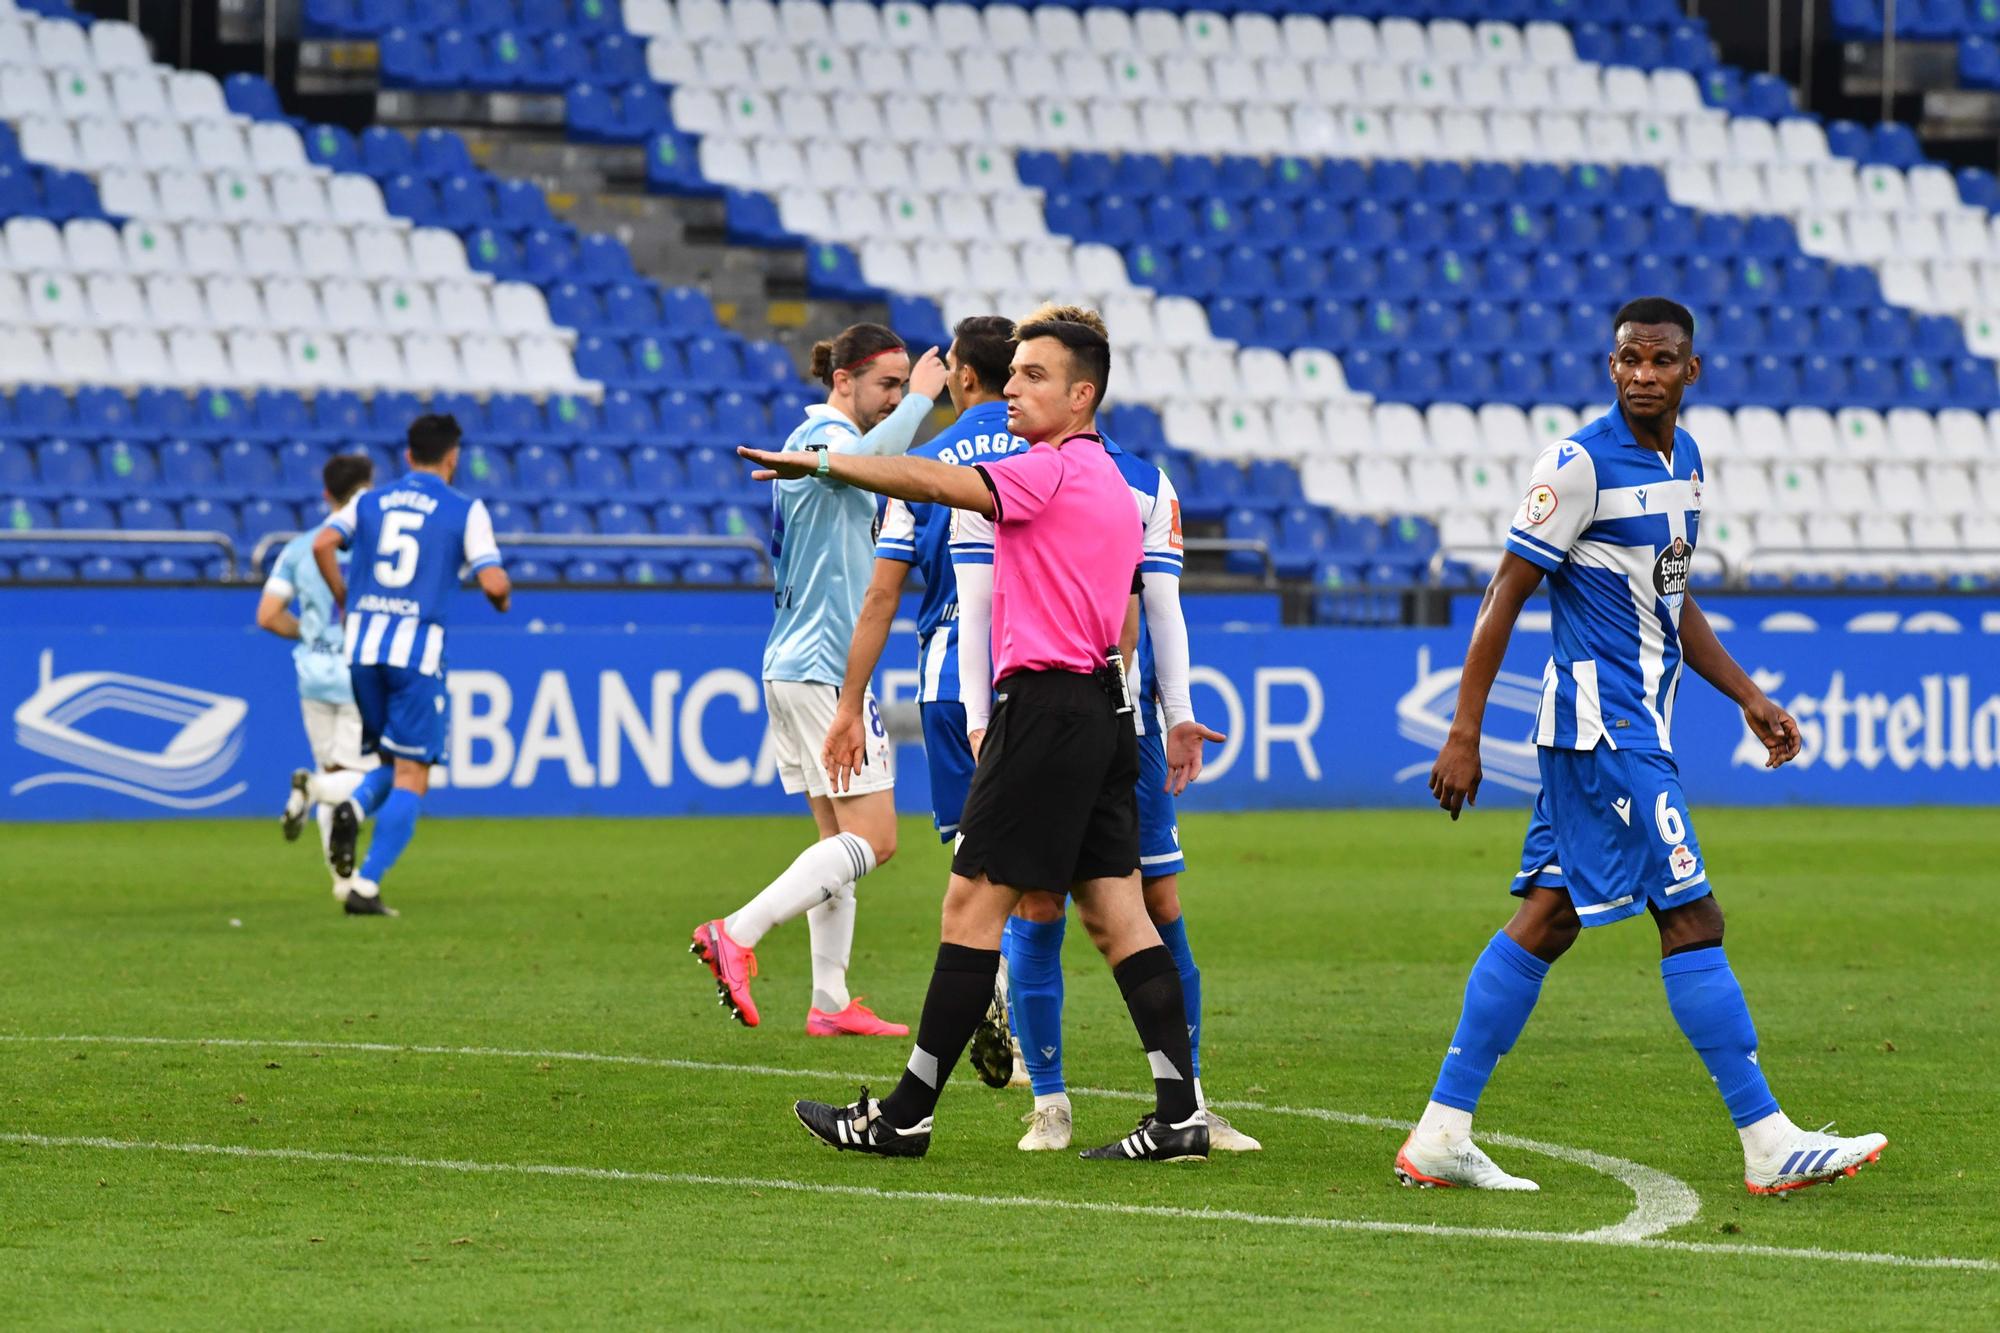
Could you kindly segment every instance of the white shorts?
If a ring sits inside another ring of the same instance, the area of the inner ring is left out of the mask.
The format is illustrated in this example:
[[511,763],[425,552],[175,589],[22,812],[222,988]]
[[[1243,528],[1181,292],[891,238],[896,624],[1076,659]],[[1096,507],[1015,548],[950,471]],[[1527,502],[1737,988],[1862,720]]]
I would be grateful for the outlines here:
[[337,768],[367,771],[377,766],[376,760],[363,756],[361,749],[361,720],[358,708],[353,703],[341,704],[309,699],[300,699],[303,719],[316,768],[323,770]]
[[845,792],[835,793],[819,758],[838,705],[839,687],[818,683],[765,680],[764,689],[775,759],[783,790],[792,796],[803,792],[811,796],[854,796],[893,789],[893,749],[871,690],[864,700],[863,717],[866,739],[861,771],[852,777]]

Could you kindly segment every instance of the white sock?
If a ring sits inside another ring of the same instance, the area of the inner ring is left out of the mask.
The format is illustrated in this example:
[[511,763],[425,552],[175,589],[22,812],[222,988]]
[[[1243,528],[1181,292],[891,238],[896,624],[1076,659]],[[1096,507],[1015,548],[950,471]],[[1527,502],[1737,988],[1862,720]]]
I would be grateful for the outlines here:
[[850,882],[839,885],[828,900],[808,910],[807,917],[810,936],[814,1007],[829,1015],[843,1011],[852,1002],[846,982],[856,915],[855,885]]
[[843,833],[820,841],[800,854],[788,869],[740,910],[725,919],[724,925],[731,938],[742,947],[752,950],[772,928],[805,913],[827,900],[844,884],[850,884],[877,867],[870,843],[853,833]]
[[1416,1132],[1427,1137],[1441,1138],[1447,1142],[1453,1142],[1470,1137],[1473,1113],[1432,1101],[1427,1106],[1416,1128]]
[[1051,1094],[1038,1094],[1034,1096],[1034,1110],[1039,1111],[1051,1106],[1058,1106],[1066,1110],[1071,1109],[1071,1103],[1065,1091]]
[[308,780],[307,791],[309,799],[319,803],[336,805],[350,798],[366,774],[350,768],[313,773]]
[[1193,1080],[1193,1089],[1197,1108],[1206,1111],[1206,1102],[1200,1079],[1198,1077]]
[[330,861],[330,837],[334,811],[334,805],[322,803],[314,806],[314,814],[321,833],[323,853]]
[[348,880],[348,893],[366,899],[379,897],[379,885],[374,881],[356,876]]
[[1760,1158],[1774,1156],[1799,1130],[1780,1109],[1742,1128],[1739,1132],[1746,1158]]

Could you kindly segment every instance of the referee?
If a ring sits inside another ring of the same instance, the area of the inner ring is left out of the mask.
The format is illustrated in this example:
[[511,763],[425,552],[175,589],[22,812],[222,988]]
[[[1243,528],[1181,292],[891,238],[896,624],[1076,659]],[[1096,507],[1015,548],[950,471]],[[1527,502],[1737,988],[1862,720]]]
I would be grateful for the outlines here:
[[1207,1158],[1210,1133],[1196,1103],[1178,968],[1145,911],[1139,880],[1136,736],[1120,646],[1136,633],[1135,599],[1143,542],[1128,487],[1093,427],[1109,376],[1110,348],[1104,333],[1079,323],[1051,318],[1020,325],[1005,392],[1009,430],[1038,444],[1013,456],[968,468],[915,458],[873,458],[739,450],[766,480],[815,474],[890,497],[975,511],[995,520],[993,648],[998,698],[967,801],[943,912],[940,947],[911,1057],[895,1091],[878,1102],[866,1090],[848,1107],[801,1101],[794,1108],[805,1128],[831,1146],[887,1156],[922,1156],[928,1149],[939,1092],[992,999],[1004,925],[1024,891],[1070,892],[1121,988],[1153,1073],[1157,1107],[1120,1141],[1082,1154],[1087,1158],[1170,1161]]

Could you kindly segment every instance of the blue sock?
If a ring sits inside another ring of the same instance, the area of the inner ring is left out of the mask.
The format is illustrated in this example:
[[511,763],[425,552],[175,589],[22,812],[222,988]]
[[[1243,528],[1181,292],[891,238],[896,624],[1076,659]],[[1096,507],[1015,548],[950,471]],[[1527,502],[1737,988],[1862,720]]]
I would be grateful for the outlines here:
[[374,815],[382,805],[393,785],[394,771],[393,764],[385,763],[367,773],[355,789],[351,798],[360,808],[364,817]]
[[1045,923],[1012,918],[1003,940],[1009,971],[1010,996],[1015,1033],[1019,1041],[1035,1095],[1047,1095],[1065,1091],[1062,1061],[1062,1017],[1064,994],[1061,954],[1067,918]]
[[1472,1113],[1501,1056],[1511,1050],[1533,1010],[1550,966],[1521,947],[1503,932],[1497,932],[1478,958],[1468,979],[1461,1016],[1431,1097],[1435,1102]]
[[1158,925],[1158,932],[1174,960],[1180,975],[1191,1050],[1192,1078],[1200,1078],[1200,1036],[1202,1005],[1201,974],[1192,957],[1183,916],[1170,923]]
[[1757,1060],[1757,1038],[1747,1004],[1721,945],[1663,958],[1661,971],[1670,1008],[1680,1028],[1705,1064],[1739,1130],[1780,1109]]
[[395,787],[382,804],[366,858],[361,870],[361,877],[379,885],[410,842],[415,830],[422,800],[415,792]]

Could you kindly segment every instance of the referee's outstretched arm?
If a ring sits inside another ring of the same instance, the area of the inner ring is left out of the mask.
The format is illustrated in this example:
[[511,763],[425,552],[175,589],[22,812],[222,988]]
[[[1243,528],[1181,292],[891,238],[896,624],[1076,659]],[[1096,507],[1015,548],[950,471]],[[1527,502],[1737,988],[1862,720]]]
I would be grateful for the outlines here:
[[739,456],[759,465],[752,478],[765,481],[816,476],[905,501],[938,503],[992,517],[996,512],[992,492],[977,468],[914,457],[871,457],[817,450],[775,452],[739,447]]

